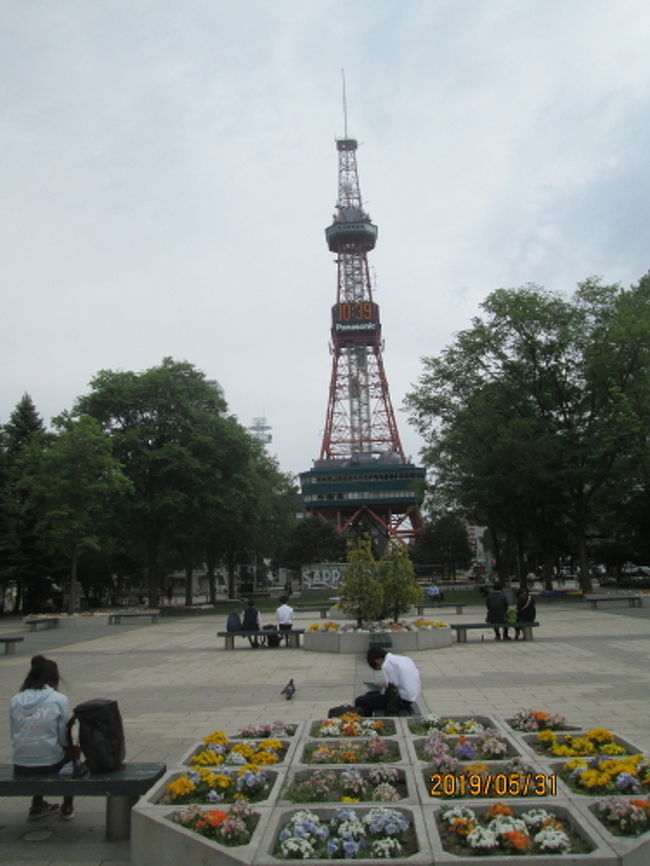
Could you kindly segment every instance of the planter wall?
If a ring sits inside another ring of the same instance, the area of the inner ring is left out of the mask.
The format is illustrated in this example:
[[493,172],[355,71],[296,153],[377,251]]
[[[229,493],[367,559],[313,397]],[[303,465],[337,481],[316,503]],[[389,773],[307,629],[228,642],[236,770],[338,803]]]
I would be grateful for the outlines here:
[[[370,632],[341,632],[333,631],[306,631],[303,637],[303,647],[305,651],[341,653],[350,654],[368,652]],[[390,639],[393,651],[399,654],[445,647],[452,645],[452,632],[450,628],[435,627],[430,629],[421,629],[410,631],[375,633],[371,634],[380,634]]]

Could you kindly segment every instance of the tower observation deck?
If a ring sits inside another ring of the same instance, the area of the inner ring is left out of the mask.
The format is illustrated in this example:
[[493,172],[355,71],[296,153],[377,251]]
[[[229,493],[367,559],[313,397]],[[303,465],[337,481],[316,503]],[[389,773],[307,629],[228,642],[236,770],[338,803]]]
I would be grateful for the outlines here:
[[379,306],[374,300],[367,255],[376,245],[379,231],[363,208],[356,161],[357,140],[346,137],[337,141],[338,165],[338,198],[332,223],[325,231],[327,246],[336,254],[337,272],[336,302],[331,311],[331,343],[332,367],[325,423],[320,455],[311,470],[300,474],[303,503],[308,512],[333,522],[341,533],[365,519],[384,536],[412,538],[421,526],[419,507],[423,496],[425,470],[406,461],[397,427],[382,358],[383,347]]

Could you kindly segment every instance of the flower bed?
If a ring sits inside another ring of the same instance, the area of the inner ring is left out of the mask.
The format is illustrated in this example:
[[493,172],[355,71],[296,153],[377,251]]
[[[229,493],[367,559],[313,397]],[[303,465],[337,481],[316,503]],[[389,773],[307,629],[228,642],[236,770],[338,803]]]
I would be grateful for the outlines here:
[[272,852],[273,856],[281,860],[292,859],[326,860],[333,859],[361,859],[368,860],[402,858],[409,857],[417,853],[419,848],[412,814],[407,810],[382,807],[367,809],[357,809],[343,807],[335,810],[301,810],[291,813],[281,820],[279,829],[275,837]]
[[281,799],[296,803],[339,802],[359,802],[363,801],[392,802],[403,800],[409,796],[409,792],[404,769],[381,764],[375,767],[363,769],[354,767],[349,769],[320,768],[297,771],[280,795]]
[[434,731],[439,730],[446,734],[469,735],[482,733],[485,729],[495,727],[492,719],[483,716],[477,717],[464,716],[452,717],[443,717],[432,714],[420,717],[408,719],[408,728],[413,734],[420,735],[430,734]]
[[396,732],[395,724],[392,719],[381,719],[365,718],[358,714],[350,712],[336,718],[317,721],[312,723],[309,736],[316,737],[359,737],[382,736],[394,736]]
[[452,644],[452,631],[446,623],[423,620],[396,624],[382,623],[374,624],[370,627],[360,629],[348,624],[336,627],[336,622],[315,623],[305,631],[303,638],[303,648],[307,651],[343,653],[357,653],[366,652],[369,647],[370,635],[384,634],[390,641],[393,650],[397,653],[446,647]]
[[524,742],[538,754],[550,757],[561,757],[592,756],[597,754],[609,756],[616,756],[630,754],[636,751],[633,746],[604,728],[597,728],[583,733],[571,734],[558,734],[550,730],[543,730],[535,735],[524,736]]
[[231,739],[222,731],[215,731],[205,737],[200,745],[193,748],[185,759],[184,763],[189,766],[195,767],[199,766],[212,767],[242,766],[246,764],[252,764],[258,766],[272,765],[282,761],[286,755],[289,746],[287,742],[275,738],[244,740],[236,741]]
[[282,721],[276,721],[272,723],[265,723],[258,725],[250,724],[241,729],[234,739],[260,739],[293,737],[299,728],[298,724],[287,723]]
[[368,739],[331,741],[326,743],[310,742],[305,745],[303,753],[303,763],[312,764],[340,764],[379,763],[400,761],[401,756],[400,749],[396,741],[375,737]]
[[438,730],[434,731],[428,738],[414,741],[414,746],[417,757],[423,761],[438,763],[442,760],[454,759],[458,761],[491,760],[504,760],[518,755],[516,748],[501,732],[494,728],[487,728],[481,734],[470,736],[449,736]]
[[577,730],[577,728],[569,725],[565,717],[559,713],[549,712],[527,708],[522,708],[516,712],[514,717],[506,719],[506,723],[514,730],[527,732],[545,730]]
[[244,799],[250,802],[259,802],[267,799],[277,779],[277,773],[262,767],[246,764],[235,770],[223,771],[219,768],[200,767],[176,774],[171,779],[166,781],[162,794],[154,801],[163,804],[202,804],[231,803],[238,799]]
[[600,796],[614,794],[650,794],[650,763],[647,758],[640,754],[620,757],[598,756],[588,758],[573,758],[561,765],[553,765],[559,777],[576,793],[591,796]]
[[630,837],[639,837],[650,832],[650,800],[646,798],[634,798],[615,796],[611,796],[598,801],[591,806],[591,811],[606,828],[614,835]]
[[530,854],[542,857],[572,854],[585,854],[594,850],[595,843],[570,817],[566,808],[545,805],[541,808],[535,804],[509,806],[500,801],[487,806],[472,808],[465,805],[441,807],[436,816],[437,827],[444,850],[459,857],[474,857],[482,855],[496,855],[521,856]]
[[200,835],[226,846],[239,846],[248,844],[259,819],[259,815],[254,812],[251,805],[244,800],[238,800],[227,810],[204,810],[196,805],[191,805],[187,809],[174,813],[172,818],[173,822]]

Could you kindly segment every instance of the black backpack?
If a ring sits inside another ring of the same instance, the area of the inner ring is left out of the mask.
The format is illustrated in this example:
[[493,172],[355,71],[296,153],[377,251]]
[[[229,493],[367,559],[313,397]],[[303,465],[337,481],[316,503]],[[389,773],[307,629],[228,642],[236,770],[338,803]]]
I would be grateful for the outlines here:
[[263,631],[267,632],[266,638],[267,646],[271,648],[279,647],[281,640],[280,636],[277,632],[276,626],[272,624],[267,624],[269,625],[263,626]]
[[[78,736],[80,749],[85,759],[85,771],[96,774],[109,773],[119,768],[123,763],[126,755],[125,740],[121,715],[116,700],[98,698],[81,703],[74,708],[72,716],[67,724],[68,743],[71,753],[74,753],[72,730],[76,721],[79,726]],[[75,775],[84,774],[84,768],[75,760]]]
[[240,617],[239,613],[234,611],[228,614],[226,628],[227,632],[237,632],[242,630],[242,626]]

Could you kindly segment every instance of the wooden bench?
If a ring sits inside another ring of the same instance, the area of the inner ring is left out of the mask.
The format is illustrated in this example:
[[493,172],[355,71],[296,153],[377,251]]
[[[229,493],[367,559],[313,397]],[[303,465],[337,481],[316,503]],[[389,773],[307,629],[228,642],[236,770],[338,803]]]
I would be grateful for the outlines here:
[[330,606],[328,602],[328,604],[320,605],[315,604],[311,605],[303,605],[295,607],[293,611],[300,612],[311,612],[320,611],[320,619],[327,619],[327,614]]
[[604,595],[588,595],[584,596],[585,600],[589,601],[593,609],[596,609],[599,603],[603,603],[617,601],[627,601],[629,607],[642,607],[642,596],[631,594],[606,594]]
[[118,841],[130,839],[131,807],[166,771],[165,763],[128,763],[112,773],[91,775],[79,778],[57,774],[31,775],[14,775],[13,765],[0,764],[0,797],[44,795],[44,797],[67,796],[106,796],[105,837],[107,841]]
[[160,611],[156,610],[157,611],[140,611],[136,612],[132,611],[126,612],[114,612],[109,614],[108,620],[108,624],[121,624],[122,619],[129,619],[141,617],[150,618],[152,623],[158,623],[160,615]]
[[427,602],[420,604],[416,604],[417,615],[423,615],[425,608],[433,609],[450,608],[454,607],[457,614],[463,614],[464,603],[448,602]]
[[48,629],[52,629],[59,626],[60,618],[55,616],[31,616],[25,618],[24,623],[29,626],[30,631],[35,631],[39,625],[43,625]]
[[540,626],[538,622],[493,623],[481,622],[483,623],[474,623],[452,624],[451,628],[457,632],[457,642],[467,642],[467,631],[478,629],[488,630],[505,628],[512,629],[518,628],[522,630],[524,640],[533,640],[532,628]]
[[223,631],[217,632],[217,636],[225,638],[225,650],[234,650],[234,639],[237,637],[253,637],[268,638],[269,635],[273,635],[287,638],[287,645],[291,648],[300,648],[300,636],[305,633],[305,629],[293,629],[276,631],[262,630],[244,630],[233,632]]
[[16,650],[16,643],[24,640],[23,636],[0,636],[0,643],[4,643],[5,647],[5,655],[15,654]]

